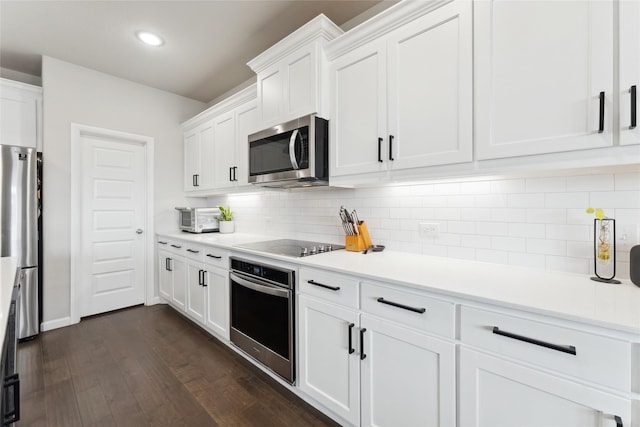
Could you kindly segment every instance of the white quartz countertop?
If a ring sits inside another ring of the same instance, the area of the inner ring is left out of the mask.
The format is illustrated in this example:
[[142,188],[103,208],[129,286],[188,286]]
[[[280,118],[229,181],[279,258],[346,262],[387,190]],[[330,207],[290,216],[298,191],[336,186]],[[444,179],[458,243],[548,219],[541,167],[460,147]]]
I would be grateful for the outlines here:
[[211,245],[294,263],[303,266],[314,267],[358,276],[367,280],[391,283],[438,293],[444,296],[460,297],[579,321],[638,334],[640,341],[640,289],[628,280],[622,280],[622,284],[609,284],[592,281],[588,275],[546,271],[528,268],[391,251],[373,252],[364,255],[360,252],[337,251],[299,258],[264,254],[235,247],[245,243],[277,239],[275,237],[252,235],[238,233],[226,234],[189,235],[185,234],[161,234],[164,236]]
[[15,282],[17,271],[18,262],[17,257],[1,257],[0,260],[0,346],[4,341],[6,331],[8,314],[10,307],[12,293]]

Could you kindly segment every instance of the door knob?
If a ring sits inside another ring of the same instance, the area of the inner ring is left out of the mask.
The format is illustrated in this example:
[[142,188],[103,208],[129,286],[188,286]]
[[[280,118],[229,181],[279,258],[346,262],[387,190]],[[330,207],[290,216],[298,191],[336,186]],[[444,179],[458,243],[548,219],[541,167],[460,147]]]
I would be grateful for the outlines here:
[[136,232],[136,234],[142,234],[143,232],[143,230],[141,229],[137,229]]

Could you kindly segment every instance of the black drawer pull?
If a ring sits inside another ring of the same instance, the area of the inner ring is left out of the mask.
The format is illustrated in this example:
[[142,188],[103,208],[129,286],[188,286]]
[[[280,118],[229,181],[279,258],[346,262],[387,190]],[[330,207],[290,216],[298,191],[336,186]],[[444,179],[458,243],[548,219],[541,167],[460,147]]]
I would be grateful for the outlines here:
[[194,253],[199,253],[199,251],[197,250],[189,249],[188,247],[187,252],[193,253],[196,254]]
[[162,241],[158,241],[159,244],[166,245],[167,243],[168,242]]
[[383,162],[382,157],[382,146],[383,138],[378,138],[378,162]]
[[223,256],[219,256],[211,254],[206,254],[206,256],[212,258],[217,259],[221,259],[222,257]]
[[600,92],[599,97],[599,124],[598,133],[603,133],[604,131],[604,123],[605,115],[604,117],[605,103],[605,92]]
[[352,336],[352,330],[355,325],[354,323],[350,323],[348,326],[348,352],[349,354],[353,354],[355,351],[354,347],[353,349]]
[[182,248],[182,246],[180,245],[171,244],[171,247],[178,249]]
[[409,306],[391,301],[386,300],[382,297],[378,298],[377,297],[377,302],[389,305],[421,314],[426,312],[426,308],[418,308]]
[[361,330],[360,328],[360,348],[361,352],[360,356],[360,360],[364,360],[366,357],[366,355],[364,351],[364,333],[366,332],[366,328],[362,328]]
[[624,427],[623,424],[621,417],[617,416],[614,416],[614,419],[616,423],[616,427]]
[[569,354],[576,355],[576,349],[574,346],[568,345],[567,346],[554,344],[539,340],[519,335],[508,332],[502,331],[497,326],[493,326],[493,333],[499,335],[521,341],[540,346]]
[[313,280],[309,280],[306,282],[312,285],[336,291],[340,290],[340,287],[336,287],[320,283],[316,282]]
[[632,85],[630,89],[630,94],[631,110],[630,124],[629,129],[634,129],[636,128],[637,116],[637,104],[636,85]]

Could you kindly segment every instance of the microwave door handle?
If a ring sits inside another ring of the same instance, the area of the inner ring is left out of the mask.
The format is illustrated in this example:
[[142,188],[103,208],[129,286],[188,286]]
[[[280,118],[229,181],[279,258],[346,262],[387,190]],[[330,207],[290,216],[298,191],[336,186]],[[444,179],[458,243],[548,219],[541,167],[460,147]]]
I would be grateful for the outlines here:
[[295,146],[297,138],[299,132],[296,128],[296,130],[294,130],[290,138],[289,145],[289,153],[291,164],[294,170],[298,170],[299,169],[299,165],[296,158],[295,151]]

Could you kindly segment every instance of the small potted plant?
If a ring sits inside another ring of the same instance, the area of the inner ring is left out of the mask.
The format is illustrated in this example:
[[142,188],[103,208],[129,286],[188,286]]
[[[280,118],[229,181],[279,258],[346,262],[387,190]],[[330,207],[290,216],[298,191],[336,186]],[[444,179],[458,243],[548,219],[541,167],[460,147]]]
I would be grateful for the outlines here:
[[230,206],[226,208],[222,206],[218,206],[220,211],[219,220],[219,229],[220,233],[234,233],[234,226],[233,215]]

